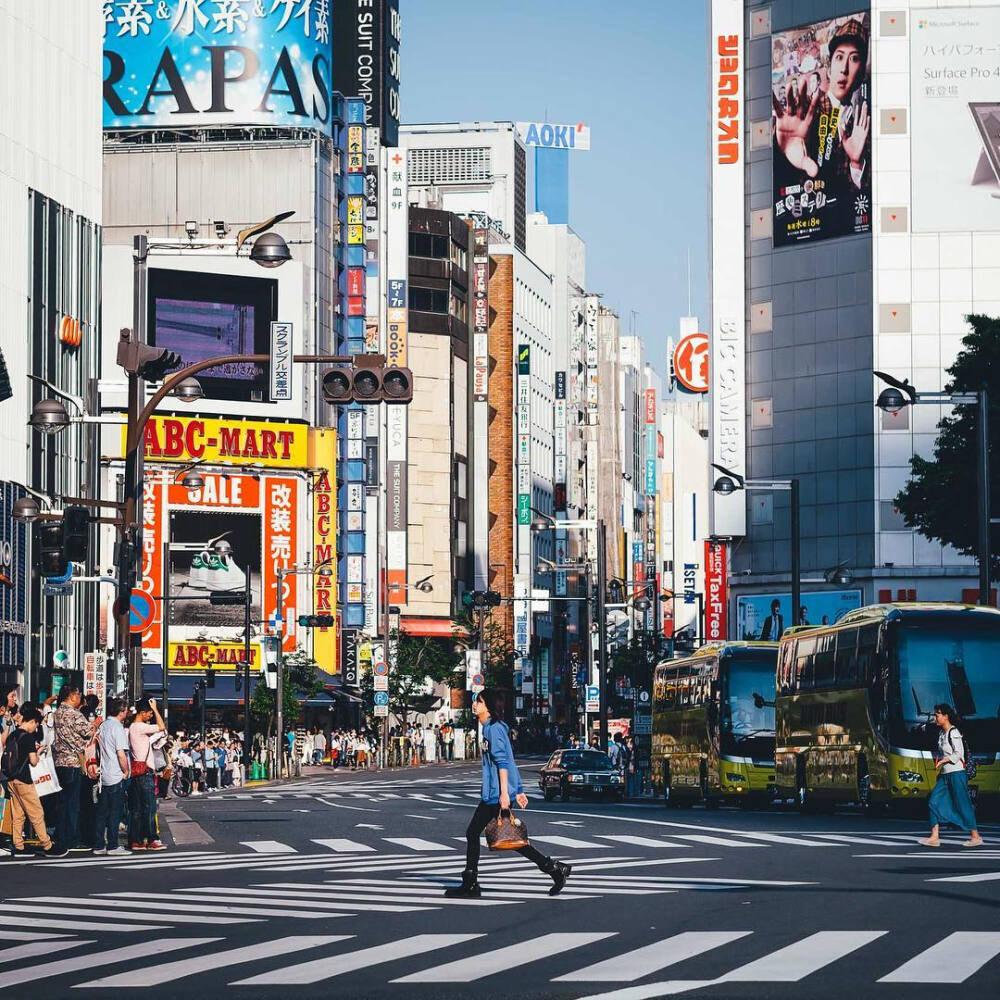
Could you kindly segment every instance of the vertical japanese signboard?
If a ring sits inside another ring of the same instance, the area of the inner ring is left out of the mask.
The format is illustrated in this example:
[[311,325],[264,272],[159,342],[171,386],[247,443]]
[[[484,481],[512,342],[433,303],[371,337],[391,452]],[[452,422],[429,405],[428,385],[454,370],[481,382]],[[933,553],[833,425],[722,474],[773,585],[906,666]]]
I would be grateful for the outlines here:
[[488,336],[489,326],[488,288],[489,274],[489,261],[488,252],[489,229],[485,227],[474,229],[474,249],[472,282],[473,294],[473,357],[472,362],[473,396],[475,402],[487,401],[489,365]]
[[[336,540],[337,536],[336,481],[337,444],[336,431],[332,428],[311,428],[309,434],[309,462],[311,467],[318,470],[312,489],[313,566],[327,565],[332,575],[316,573],[311,579],[313,611],[317,614],[336,615],[337,563]],[[320,668],[329,673],[337,673],[337,628],[312,628],[313,656]]]
[[519,525],[530,525],[531,521],[531,399],[530,376],[530,345],[522,344],[518,346],[517,363],[517,512]]
[[728,617],[727,612],[728,600],[727,550],[725,544],[706,541],[704,561],[705,567],[705,636],[707,641],[721,641],[728,638]]
[[[745,13],[743,0],[712,0],[711,17],[712,70],[711,79],[712,275],[712,460],[743,476],[746,470],[745,413],[745,370],[744,153],[743,34]],[[713,493],[713,533],[742,537],[746,530],[745,501],[741,490],[728,496]]]
[[270,329],[270,399],[273,402],[292,400],[292,385],[291,376],[293,341],[293,324],[288,322],[272,322]]

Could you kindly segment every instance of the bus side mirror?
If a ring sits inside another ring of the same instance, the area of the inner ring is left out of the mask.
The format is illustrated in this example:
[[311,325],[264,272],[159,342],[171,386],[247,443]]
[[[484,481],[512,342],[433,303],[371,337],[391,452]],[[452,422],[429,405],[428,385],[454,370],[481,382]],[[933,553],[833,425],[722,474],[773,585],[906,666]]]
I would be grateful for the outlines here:
[[752,696],[754,704],[757,709],[762,709],[765,705],[765,701],[763,697],[758,692],[753,692]]

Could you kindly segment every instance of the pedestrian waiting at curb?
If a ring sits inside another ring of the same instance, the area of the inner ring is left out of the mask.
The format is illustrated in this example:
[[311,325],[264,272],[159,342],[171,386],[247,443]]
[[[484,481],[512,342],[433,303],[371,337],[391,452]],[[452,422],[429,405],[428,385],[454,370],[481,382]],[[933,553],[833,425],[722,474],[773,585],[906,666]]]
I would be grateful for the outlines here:
[[[81,789],[84,777],[81,768],[81,756],[97,727],[96,720],[89,722],[81,711],[82,697],[79,687],[67,685],[59,691],[59,703],[54,718],[54,732],[53,751],[57,777],[60,787],[56,828],[56,842],[60,849],[71,852],[90,851],[90,846],[82,846],[80,838]],[[89,842],[89,829],[86,836]]]
[[[511,794],[521,809],[527,808],[528,800],[514,758],[508,728],[502,720],[504,703],[502,692],[487,688],[480,691],[473,702],[473,713],[483,728],[481,800],[474,813],[466,831],[467,857],[460,885],[446,889],[445,895],[449,897],[479,897],[483,893],[478,881],[478,866],[480,854],[480,839],[489,823],[501,813],[511,811]],[[535,847],[529,845],[517,849],[517,853],[533,863],[553,880],[549,895],[560,893],[571,873],[571,866],[542,855]]]
[[129,766],[127,754],[129,741],[124,725],[128,710],[126,700],[119,698],[111,698],[108,704],[106,718],[98,730],[97,736],[100,758],[100,792],[96,806],[94,826],[94,854],[116,856],[129,855],[129,851],[119,845],[119,828],[125,807],[125,787]]
[[941,843],[939,837],[941,823],[950,823],[970,833],[970,837],[962,846],[977,847],[984,843],[978,831],[975,814],[969,791],[967,770],[968,750],[961,732],[957,727],[957,713],[950,705],[941,703],[934,706],[934,720],[940,729],[935,766],[938,770],[938,778],[928,802],[932,827],[930,836],[919,841],[925,847],[938,847]]
[[137,703],[135,720],[129,728],[129,739],[131,758],[129,843],[132,850],[144,850],[161,851],[167,849],[157,836],[157,803],[155,791],[155,762],[151,739],[156,733],[165,732],[166,728],[156,704],[156,699],[142,699]]

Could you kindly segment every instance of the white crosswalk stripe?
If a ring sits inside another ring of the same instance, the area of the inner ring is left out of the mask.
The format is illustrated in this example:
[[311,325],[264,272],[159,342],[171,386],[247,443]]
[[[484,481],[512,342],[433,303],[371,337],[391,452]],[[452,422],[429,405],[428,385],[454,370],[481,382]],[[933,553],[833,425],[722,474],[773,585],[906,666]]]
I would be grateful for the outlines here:
[[423,971],[392,980],[395,983],[409,983],[470,982],[481,979],[614,936],[616,932],[556,932],[532,938],[527,941],[432,967]]
[[727,982],[797,982],[827,965],[853,952],[888,932],[882,931],[820,931],[728,973],[722,979]]
[[602,840],[608,840],[633,846],[664,848],[689,848],[688,844],[679,844],[673,843],[667,840],[660,840],[648,837],[632,835],[616,835],[596,834],[597,837]]
[[434,950],[454,946],[485,935],[479,934],[424,934],[413,937],[344,954],[326,956],[319,959],[241,980],[229,985],[240,986],[280,984],[295,985],[310,984],[350,972],[389,962],[397,961]]
[[675,838],[714,846],[735,847],[741,848],[758,847],[765,846],[759,843],[750,843],[733,839],[732,837],[721,837],[713,835],[703,834],[687,834],[671,833]]
[[1000,880],[1000,872],[982,872],[978,873],[957,876],[943,877],[938,877],[926,880],[934,882],[973,883],[995,881]]
[[889,983],[962,983],[1000,953],[1000,932],[987,932],[964,931],[953,933],[878,981]]
[[706,932],[684,932],[608,959],[556,978],[555,982],[630,982],[648,976],[662,969],[724,945],[748,935],[748,931],[712,931]]
[[551,844],[558,847],[588,849],[595,849],[599,850],[603,849],[603,845],[589,841],[581,840],[563,836],[553,835],[531,835],[532,842],[537,842],[547,844]]
[[287,845],[276,841],[253,841],[249,842],[241,842],[241,844],[256,853],[276,854],[290,853],[294,853],[293,849]]
[[95,940],[71,940],[36,941],[0,950],[0,962],[5,964],[27,960],[57,952],[68,950],[86,945],[93,945]]
[[333,838],[331,839],[313,839],[311,842],[319,846],[324,847],[338,853],[349,853],[354,852],[359,853],[374,852],[376,848],[347,839],[339,838]]
[[[328,935],[324,936],[296,936],[267,941],[226,951],[200,955],[167,963],[159,963],[156,968],[156,984],[172,982],[185,977],[212,970],[257,961],[326,945],[348,939],[351,935]],[[140,967],[133,970],[78,984],[79,988],[148,987],[150,980],[150,973],[148,967]]]
[[396,844],[417,851],[452,851],[455,849],[448,845],[437,843],[419,838],[398,838],[386,837],[385,840],[389,843]]

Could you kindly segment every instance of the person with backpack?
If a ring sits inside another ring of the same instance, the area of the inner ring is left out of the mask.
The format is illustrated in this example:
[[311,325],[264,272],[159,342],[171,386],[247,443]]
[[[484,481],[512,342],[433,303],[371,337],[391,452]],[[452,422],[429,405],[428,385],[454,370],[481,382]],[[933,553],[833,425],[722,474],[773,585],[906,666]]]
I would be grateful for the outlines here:
[[933,719],[940,729],[935,766],[938,770],[938,779],[928,801],[932,827],[930,836],[919,841],[925,847],[940,847],[939,831],[941,823],[950,823],[970,832],[970,837],[962,846],[979,847],[984,843],[978,831],[975,814],[968,788],[968,780],[971,763],[969,750],[957,725],[957,713],[949,704],[936,704],[934,708]]
[[25,817],[29,820],[46,856],[51,857],[64,857],[69,852],[54,845],[47,832],[42,806],[29,769],[39,763],[38,751],[41,741],[38,730],[42,722],[41,714],[35,707],[23,709],[19,716],[16,730],[8,736],[0,760],[0,774],[7,785],[11,800],[13,852],[14,858],[26,855],[24,840]]
[[[520,808],[526,808],[528,801],[514,758],[508,727],[503,721],[503,694],[495,689],[483,688],[473,700],[473,713],[483,728],[481,800],[475,811],[466,831],[467,852],[465,869],[461,876],[461,884],[446,889],[445,894],[449,898],[479,897],[483,893],[478,881],[478,867],[480,852],[480,839],[489,823],[504,811],[510,812],[512,795]],[[517,853],[529,860],[552,879],[553,884],[549,891],[549,895],[557,895],[564,887],[571,873],[571,866],[542,855],[533,845],[517,848]]]

